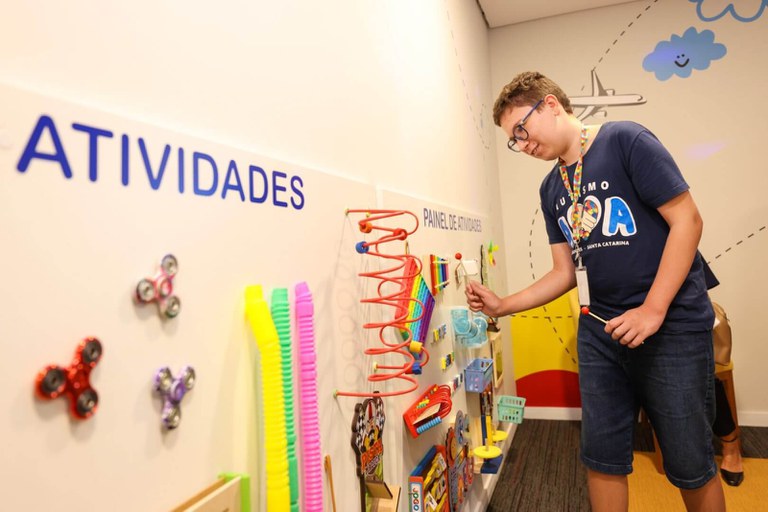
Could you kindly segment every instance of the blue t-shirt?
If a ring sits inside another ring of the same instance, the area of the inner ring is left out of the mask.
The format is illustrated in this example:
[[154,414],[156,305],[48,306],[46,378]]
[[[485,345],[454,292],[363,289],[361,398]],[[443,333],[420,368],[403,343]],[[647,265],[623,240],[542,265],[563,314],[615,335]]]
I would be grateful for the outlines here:
[[[652,133],[639,124],[623,121],[604,123],[583,159],[581,196],[578,201],[584,205],[584,226],[589,234],[580,241],[583,263],[587,267],[592,310],[601,317],[610,319],[643,303],[656,275],[670,228],[656,209],[689,188],[671,155]],[[714,317],[705,282],[701,255],[697,252],[690,271],[668,310],[662,329],[674,331],[698,331],[712,329]],[[541,203],[550,243],[572,243],[570,224],[572,204],[556,165],[543,181],[540,190]],[[571,185],[576,164],[567,167]]]

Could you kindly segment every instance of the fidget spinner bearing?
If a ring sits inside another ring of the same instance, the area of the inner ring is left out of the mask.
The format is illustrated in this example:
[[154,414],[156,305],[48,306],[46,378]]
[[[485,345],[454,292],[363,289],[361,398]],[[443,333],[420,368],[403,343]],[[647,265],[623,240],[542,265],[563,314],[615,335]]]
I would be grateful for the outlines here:
[[89,378],[91,371],[102,357],[102,343],[94,337],[85,338],[78,346],[72,364],[67,368],[56,365],[49,365],[39,372],[36,381],[36,394],[43,399],[53,399],[63,394],[69,397],[71,406],[71,414],[78,419],[87,419],[95,413],[98,403],[98,394],[90,385]]
[[165,367],[158,370],[155,376],[154,383],[155,390],[160,393],[164,401],[161,418],[164,426],[169,429],[175,429],[180,424],[181,414],[180,403],[186,393],[194,387],[196,378],[194,368],[190,366],[185,366],[178,377],[174,378],[169,368]]
[[141,303],[157,302],[161,313],[168,318],[174,318],[179,314],[181,305],[180,299],[175,295],[173,295],[173,279],[178,271],[178,263],[176,258],[173,254],[168,254],[161,259],[160,270],[157,275],[152,278],[145,278],[140,281],[136,288],[136,299]]

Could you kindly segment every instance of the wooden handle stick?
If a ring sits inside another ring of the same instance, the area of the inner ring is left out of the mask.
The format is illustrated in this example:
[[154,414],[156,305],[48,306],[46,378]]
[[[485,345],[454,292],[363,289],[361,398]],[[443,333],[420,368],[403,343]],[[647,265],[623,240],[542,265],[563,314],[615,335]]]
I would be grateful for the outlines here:
[[336,505],[334,488],[333,481],[332,468],[331,459],[330,455],[326,455],[324,459],[324,464],[326,472],[327,473],[330,487],[332,502],[333,512],[336,512]]

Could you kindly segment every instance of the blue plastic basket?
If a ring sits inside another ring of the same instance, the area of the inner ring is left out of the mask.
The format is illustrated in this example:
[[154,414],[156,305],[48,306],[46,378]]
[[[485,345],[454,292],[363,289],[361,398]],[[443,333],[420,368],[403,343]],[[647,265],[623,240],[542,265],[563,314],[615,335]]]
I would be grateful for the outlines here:
[[479,393],[483,392],[484,390],[492,380],[493,374],[493,359],[477,358],[470,363],[464,370],[465,380],[465,384],[467,391]]

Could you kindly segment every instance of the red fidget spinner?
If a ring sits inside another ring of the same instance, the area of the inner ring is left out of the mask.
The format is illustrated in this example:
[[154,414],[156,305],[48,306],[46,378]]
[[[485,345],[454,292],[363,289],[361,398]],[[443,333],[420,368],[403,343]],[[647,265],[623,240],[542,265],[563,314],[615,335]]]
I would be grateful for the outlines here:
[[141,303],[157,302],[161,313],[168,318],[174,318],[179,314],[181,305],[180,299],[175,295],[173,295],[173,279],[178,271],[178,262],[174,255],[168,254],[162,258],[159,273],[153,278],[145,278],[140,281],[136,288],[136,300]]
[[40,372],[36,379],[36,394],[43,399],[53,399],[63,394],[67,395],[70,400],[72,415],[78,419],[87,419],[95,413],[98,403],[98,394],[91,386],[89,380],[90,373],[102,356],[102,343],[94,337],[87,337],[78,346],[72,363],[67,369],[57,365],[49,365]]

